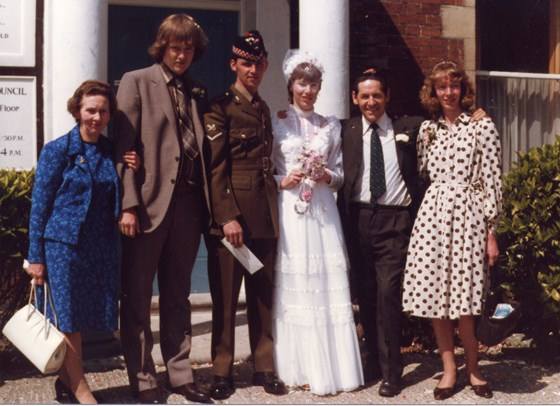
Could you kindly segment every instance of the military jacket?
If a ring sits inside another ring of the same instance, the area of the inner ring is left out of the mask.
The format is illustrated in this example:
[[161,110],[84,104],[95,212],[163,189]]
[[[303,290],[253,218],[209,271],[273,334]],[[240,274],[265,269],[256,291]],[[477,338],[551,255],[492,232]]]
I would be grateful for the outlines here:
[[257,96],[259,106],[255,106],[232,85],[229,90],[212,101],[209,112],[204,116],[204,124],[210,150],[208,161],[211,204],[213,214],[212,235],[222,235],[222,225],[233,219],[240,221],[244,231],[244,238],[276,238],[278,234],[278,192],[276,183],[273,177],[270,157],[273,144],[273,136],[269,109],[265,102]]

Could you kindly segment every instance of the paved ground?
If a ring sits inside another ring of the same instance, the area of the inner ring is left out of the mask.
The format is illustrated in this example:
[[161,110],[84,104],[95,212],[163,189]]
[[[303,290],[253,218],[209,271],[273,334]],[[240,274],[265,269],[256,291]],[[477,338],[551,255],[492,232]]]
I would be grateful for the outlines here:
[[[260,387],[251,386],[252,367],[249,356],[246,320],[244,312],[239,311],[236,335],[236,353],[239,360],[234,367],[235,394],[227,400],[215,403],[229,404],[435,404],[432,392],[439,378],[440,362],[437,353],[405,353],[404,388],[399,396],[394,398],[383,398],[377,395],[378,382],[349,393],[341,393],[335,396],[316,396],[304,390],[292,389],[284,396],[267,395]],[[502,346],[497,346],[481,353],[481,369],[494,388],[494,398],[489,400],[476,397],[467,385],[464,367],[460,369],[459,392],[446,403],[453,404],[560,404],[560,358],[551,356],[544,359],[536,354],[520,336],[515,336]],[[24,360],[15,364],[4,359],[0,367],[0,404],[44,404],[55,403],[54,384],[56,376],[43,376]],[[130,396],[124,362],[119,355],[112,356],[98,355],[112,351],[113,342],[86,348],[89,358],[85,362],[86,376],[95,392],[111,403],[120,404],[134,403],[134,399]],[[211,382],[212,374],[209,362],[210,346],[210,311],[203,303],[193,314],[194,331],[192,360],[195,365],[196,382],[203,388],[208,388]],[[166,400],[171,404],[188,403],[181,397],[172,393]],[[165,383],[165,370],[160,366],[158,370],[160,382]],[[463,358],[459,348],[458,359],[462,364]],[[157,347],[154,352],[156,362],[159,357]]]

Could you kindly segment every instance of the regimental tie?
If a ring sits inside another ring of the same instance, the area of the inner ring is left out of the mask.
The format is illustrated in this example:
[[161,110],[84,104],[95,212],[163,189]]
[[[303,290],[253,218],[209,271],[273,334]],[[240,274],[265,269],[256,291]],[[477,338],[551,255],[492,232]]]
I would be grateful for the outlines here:
[[199,152],[193,128],[190,111],[185,94],[184,81],[180,78],[176,77],[175,80],[177,104],[177,110],[179,121],[179,125],[185,153],[192,161],[197,157]]
[[371,204],[375,206],[377,199],[384,194],[386,190],[385,171],[382,145],[376,129],[380,127],[376,123],[372,123],[370,127],[372,130],[371,134],[370,153],[370,182]]

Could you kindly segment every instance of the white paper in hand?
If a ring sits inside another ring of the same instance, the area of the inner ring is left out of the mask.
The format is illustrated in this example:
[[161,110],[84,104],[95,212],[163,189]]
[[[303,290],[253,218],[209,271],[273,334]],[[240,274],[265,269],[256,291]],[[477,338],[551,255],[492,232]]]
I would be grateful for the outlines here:
[[249,273],[253,274],[264,266],[260,260],[251,252],[244,243],[240,248],[236,248],[224,238],[221,241],[222,243],[247,270]]

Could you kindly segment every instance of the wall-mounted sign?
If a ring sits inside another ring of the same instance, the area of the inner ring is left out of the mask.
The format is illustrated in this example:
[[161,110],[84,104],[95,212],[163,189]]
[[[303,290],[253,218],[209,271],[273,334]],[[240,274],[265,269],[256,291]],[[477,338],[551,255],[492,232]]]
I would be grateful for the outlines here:
[[36,0],[0,0],[0,66],[19,67],[31,67],[35,66],[35,28]]
[[0,168],[32,169],[36,162],[36,140],[37,136],[36,111],[36,77],[16,77],[0,76]]

